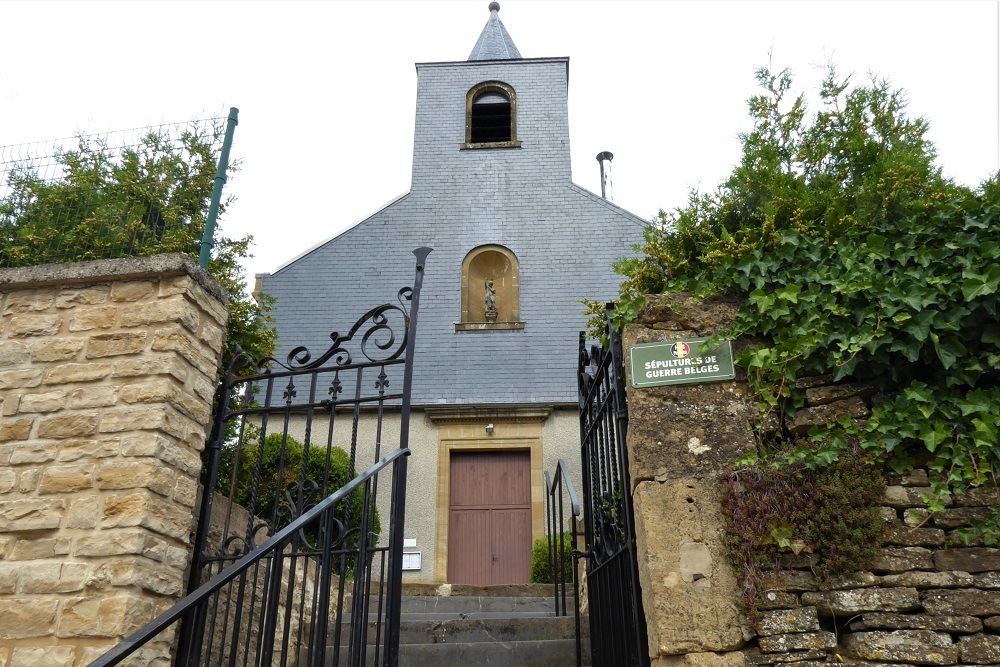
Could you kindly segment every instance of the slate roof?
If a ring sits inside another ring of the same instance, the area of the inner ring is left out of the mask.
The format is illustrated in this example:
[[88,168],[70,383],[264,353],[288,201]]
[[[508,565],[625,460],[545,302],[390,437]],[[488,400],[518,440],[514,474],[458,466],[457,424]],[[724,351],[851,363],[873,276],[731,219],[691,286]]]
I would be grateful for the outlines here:
[[[413,249],[423,245],[435,249],[428,259],[421,303],[415,355],[413,405],[575,404],[578,333],[586,326],[581,297],[602,301],[617,298],[619,278],[609,268],[616,258],[631,255],[631,245],[641,241],[644,221],[573,183],[546,183],[545,191],[521,197],[498,192],[497,199],[506,201],[503,226],[496,222],[497,210],[476,214],[476,202],[432,192],[411,192],[379,212],[273,274],[263,276],[263,291],[277,299],[273,313],[279,328],[279,360],[300,344],[306,346],[316,358],[329,344],[331,331],[345,332],[358,317],[377,304],[394,301],[398,288],[413,283]],[[461,319],[461,263],[472,248],[498,242],[515,254],[519,261],[521,318],[526,327],[519,331],[456,331],[454,324]],[[396,387],[400,378],[394,377],[389,382]],[[365,378],[366,389],[375,380]]]
[[498,60],[521,59],[522,57],[500,19],[498,15],[500,7],[499,2],[491,2],[489,6],[490,12],[490,17],[468,59],[469,61],[486,60]]
[[[331,331],[345,332],[374,305],[393,302],[400,287],[413,283],[414,247],[431,247],[421,299],[414,367],[413,405],[576,405],[579,332],[586,326],[581,297],[601,302],[617,297],[620,279],[610,268],[615,259],[633,254],[633,245],[642,241],[645,221],[572,182],[568,112],[568,58],[509,58],[488,60],[417,64],[417,93],[411,190],[353,227],[290,262],[270,275],[261,275],[262,291],[276,298],[273,314],[279,334],[279,360],[303,345],[316,357],[330,346]],[[521,329],[471,331],[455,327],[462,317],[462,265],[470,250],[488,244],[502,245],[518,259]],[[478,82],[500,80],[517,91],[517,147],[462,148],[466,133],[466,93]],[[371,391],[375,379],[366,377],[354,391]],[[389,387],[398,388],[401,378],[392,376]]]

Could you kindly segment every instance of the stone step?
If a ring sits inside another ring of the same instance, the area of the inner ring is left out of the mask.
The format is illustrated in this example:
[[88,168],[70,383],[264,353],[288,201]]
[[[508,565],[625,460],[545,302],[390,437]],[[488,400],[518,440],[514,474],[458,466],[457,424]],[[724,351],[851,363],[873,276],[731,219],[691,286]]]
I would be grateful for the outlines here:
[[[400,646],[399,667],[472,667],[476,665],[487,665],[491,667],[556,667],[574,665],[576,658],[576,645],[573,639],[539,641],[525,640],[502,642],[480,642],[433,644],[404,644]],[[370,646],[365,666],[374,666],[374,653]],[[338,663],[343,666],[348,665],[347,656],[342,654]],[[332,651],[327,658],[327,667],[334,667]],[[589,656],[585,652],[583,665],[590,665]]]
[[[536,613],[545,612],[555,614],[555,599],[551,597],[529,596],[518,597],[508,596],[421,596],[403,595],[401,601],[401,614],[418,613],[465,614],[472,613]],[[369,611],[378,611],[380,600],[372,598],[369,603]],[[568,609],[573,610],[573,601],[571,597],[567,601]],[[385,601],[381,600],[383,614],[385,609]],[[345,608],[351,610],[351,605],[346,603]]]
[[[555,617],[556,603],[551,585],[518,585],[483,587],[450,585],[410,584],[404,586],[401,603],[400,666],[435,667],[488,665],[492,667],[558,667],[576,665],[575,619],[572,613],[574,601],[571,595],[566,599],[570,616]],[[585,617],[580,625],[585,647],[584,665],[589,665],[589,626]],[[347,643],[351,627],[348,611],[342,618],[341,635],[342,646]],[[374,641],[376,613],[369,613],[368,641]],[[374,647],[369,645],[366,664],[374,665]],[[369,606],[370,612],[378,610],[379,599],[371,599]],[[327,640],[333,644],[336,625],[331,625]],[[327,665],[333,667],[333,648],[329,647]],[[347,665],[347,656],[342,654],[338,664]]]
[[[575,619],[571,617],[532,617],[446,618],[425,618],[423,614],[421,619],[404,618],[400,625],[400,645],[489,642],[508,642],[526,640],[539,641],[573,639],[575,635]],[[346,639],[350,634],[351,623],[344,623],[341,627],[342,638]],[[371,623],[368,630],[368,639],[374,639],[375,625]],[[332,627],[327,635],[332,639],[335,635]]]
[[477,586],[466,584],[442,584],[413,582],[415,583],[404,583],[402,592],[403,596],[468,596],[491,597],[552,597],[555,586],[549,584],[505,584],[486,586]]
[[[402,612],[400,621],[423,621],[438,622],[450,620],[504,620],[526,618],[554,618],[554,613],[550,611],[514,612],[464,612],[460,613],[446,612]],[[380,617],[376,614],[370,612],[367,616],[368,622],[374,622]],[[349,616],[345,616],[343,621],[347,624],[351,620]]]

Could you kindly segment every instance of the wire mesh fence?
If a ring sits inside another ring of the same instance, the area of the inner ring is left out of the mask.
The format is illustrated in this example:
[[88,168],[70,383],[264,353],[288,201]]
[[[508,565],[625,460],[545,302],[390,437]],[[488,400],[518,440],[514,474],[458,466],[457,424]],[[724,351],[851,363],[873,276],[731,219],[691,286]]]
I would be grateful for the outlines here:
[[8,267],[181,252],[197,256],[206,221],[227,119],[211,118],[180,123],[152,126],[0,147],[0,267]]

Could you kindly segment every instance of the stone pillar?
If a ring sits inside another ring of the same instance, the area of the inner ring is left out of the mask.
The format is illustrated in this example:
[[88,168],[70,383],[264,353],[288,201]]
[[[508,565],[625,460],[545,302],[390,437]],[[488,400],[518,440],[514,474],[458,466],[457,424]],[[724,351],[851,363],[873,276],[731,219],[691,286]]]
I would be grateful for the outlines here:
[[628,451],[634,503],[641,590],[648,629],[649,651],[653,665],[743,665],[740,649],[753,634],[740,606],[742,595],[724,548],[719,474],[754,448],[749,422],[756,414],[756,403],[748,398],[745,378],[739,372],[735,381],[635,389],[631,385],[627,352],[634,344],[713,336],[733,321],[738,305],[719,298],[697,300],[686,294],[649,296],[636,324],[626,326],[623,338],[629,405]]
[[[0,270],[0,666],[82,667],[173,603],[183,592],[199,492],[200,454],[205,441],[228,314],[224,290],[188,256],[172,255]],[[143,664],[161,664],[164,644],[143,658]]]

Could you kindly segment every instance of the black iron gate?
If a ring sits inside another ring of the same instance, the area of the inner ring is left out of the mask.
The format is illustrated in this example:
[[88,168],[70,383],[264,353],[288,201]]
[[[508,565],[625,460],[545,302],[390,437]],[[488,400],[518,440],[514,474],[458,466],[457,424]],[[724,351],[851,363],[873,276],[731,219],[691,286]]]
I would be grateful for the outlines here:
[[584,332],[580,334],[578,377],[581,437],[584,517],[587,549],[586,557],[592,663],[593,667],[630,666],[647,667],[649,663],[645,618],[642,609],[635,541],[635,534],[626,448],[627,412],[620,336],[610,321],[613,305],[607,307],[607,349],[596,346],[587,351]]
[[[283,362],[272,358],[256,361],[239,354],[232,362],[216,397],[216,419],[207,449],[203,499],[195,541],[188,596],[93,664],[110,667],[133,653],[148,660],[165,655],[176,638],[176,666],[271,666],[398,665],[403,524],[410,399],[416,324],[424,264],[430,248],[418,248],[414,286],[400,289],[395,300],[367,311],[346,334],[331,333],[332,345],[315,359],[304,346],[292,350]],[[391,480],[380,484],[379,472],[391,466]]]

